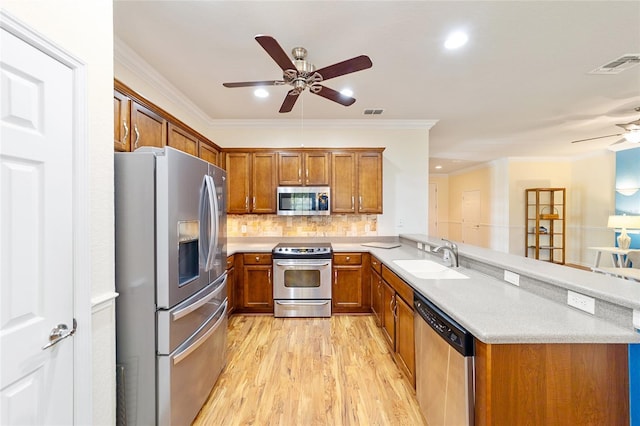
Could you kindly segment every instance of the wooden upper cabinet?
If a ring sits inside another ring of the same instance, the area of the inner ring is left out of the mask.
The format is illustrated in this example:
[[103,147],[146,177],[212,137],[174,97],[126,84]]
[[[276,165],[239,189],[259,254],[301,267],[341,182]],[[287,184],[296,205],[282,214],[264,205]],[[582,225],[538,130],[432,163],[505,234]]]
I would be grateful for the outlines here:
[[192,155],[198,156],[198,140],[196,136],[186,130],[171,123],[168,123],[168,138],[167,145]]
[[277,184],[276,153],[226,152],[226,163],[228,194],[228,213],[276,213],[276,188]]
[[352,152],[335,152],[332,154],[331,175],[331,209],[333,213],[355,213],[356,167],[356,154]]
[[253,213],[276,213],[276,194],[277,180],[276,157],[276,153],[252,153],[252,170],[251,174],[252,178],[251,193],[252,198],[250,209]]
[[164,147],[167,139],[167,122],[163,117],[147,108],[133,101],[131,103],[131,123],[132,127],[131,132],[131,152],[142,146]]
[[291,151],[286,152],[280,152],[278,155],[278,185],[283,186],[326,186],[330,184],[330,153],[326,151],[301,152]]
[[199,157],[204,160],[214,165],[218,165],[220,160],[220,152],[215,148],[200,140],[199,147]]
[[368,152],[357,154],[358,174],[358,213],[373,213],[382,214],[382,196],[383,192],[382,181],[382,153],[376,152]]
[[225,155],[226,162],[225,167],[227,174],[227,213],[249,213],[249,189],[251,166],[251,154],[246,152],[230,152]]
[[130,122],[130,105],[131,101],[130,98],[123,94],[114,90],[114,151],[130,151],[130,129],[131,131]]
[[295,186],[302,185],[303,181],[302,177],[303,169],[303,154],[300,152],[280,152],[278,155],[278,185],[283,186]]
[[308,186],[325,186],[330,185],[330,153],[318,151],[319,152],[308,152],[304,154],[304,184]]

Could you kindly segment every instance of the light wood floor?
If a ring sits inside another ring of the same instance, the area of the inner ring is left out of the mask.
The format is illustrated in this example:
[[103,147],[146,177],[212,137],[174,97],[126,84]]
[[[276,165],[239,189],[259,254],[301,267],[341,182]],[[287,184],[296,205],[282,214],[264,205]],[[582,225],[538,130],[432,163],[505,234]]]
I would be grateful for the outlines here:
[[419,410],[414,390],[397,369],[380,331],[376,326],[372,316],[340,316],[312,319],[297,318],[283,319],[266,316],[250,316],[236,315],[231,317],[229,325],[227,365],[221,374],[208,400],[195,420],[195,425],[427,425]]

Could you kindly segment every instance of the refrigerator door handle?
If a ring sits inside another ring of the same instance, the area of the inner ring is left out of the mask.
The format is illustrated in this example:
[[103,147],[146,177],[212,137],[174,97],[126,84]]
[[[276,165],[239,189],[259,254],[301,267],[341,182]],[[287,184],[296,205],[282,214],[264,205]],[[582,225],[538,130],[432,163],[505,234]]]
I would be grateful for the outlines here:
[[224,288],[227,281],[227,277],[226,275],[221,284],[213,291],[208,295],[196,302],[184,308],[178,310],[172,313],[171,318],[172,321],[176,321],[197,310],[203,306],[211,301],[211,300],[220,296],[220,291]]
[[212,178],[208,175],[204,175],[203,184],[201,192],[200,207],[200,240],[201,244],[200,261],[205,271],[211,270],[211,258],[215,256],[215,241],[213,237],[217,231],[215,230],[207,232],[207,229],[216,226],[215,213],[213,199],[215,196],[214,186],[212,186]]
[[209,257],[207,264],[207,270],[211,270],[213,268],[216,258],[218,248],[219,228],[219,210],[217,194],[217,190],[213,176],[207,175],[206,177],[209,183],[210,191],[210,201],[212,213],[212,217],[214,226],[212,231]]

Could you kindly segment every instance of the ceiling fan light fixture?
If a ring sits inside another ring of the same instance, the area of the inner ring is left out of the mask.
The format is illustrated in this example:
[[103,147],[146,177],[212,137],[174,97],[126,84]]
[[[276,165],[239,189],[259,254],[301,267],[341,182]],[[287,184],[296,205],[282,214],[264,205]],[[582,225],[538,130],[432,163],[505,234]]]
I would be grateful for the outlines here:
[[342,89],[340,92],[341,95],[351,97],[353,96],[353,91],[351,89],[345,88],[346,89]]
[[254,91],[254,96],[255,96],[259,98],[265,98],[269,96],[269,92],[265,89],[263,88],[259,88]]
[[624,139],[629,142],[634,143],[640,143],[640,129],[633,129],[635,130],[630,130],[624,134]]
[[444,44],[445,48],[450,50],[457,49],[465,45],[468,40],[468,36],[465,32],[461,31],[457,31],[450,33],[446,40]]

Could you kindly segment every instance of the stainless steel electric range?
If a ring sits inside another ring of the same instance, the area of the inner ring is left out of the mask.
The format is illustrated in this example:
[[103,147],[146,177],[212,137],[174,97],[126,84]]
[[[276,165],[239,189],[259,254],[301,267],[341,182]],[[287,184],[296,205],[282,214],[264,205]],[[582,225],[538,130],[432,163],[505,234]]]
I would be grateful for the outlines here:
[[274,277],[273,281],[274,311],[274,317],[331,317],[331,290],[332,250],[330,243],[281,243],[272,250]]

